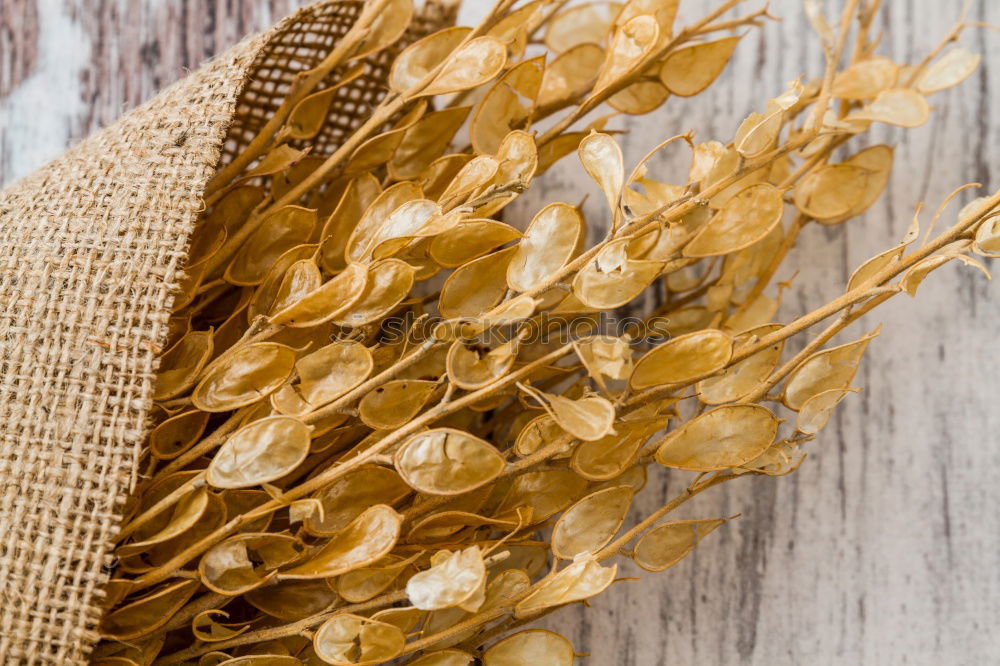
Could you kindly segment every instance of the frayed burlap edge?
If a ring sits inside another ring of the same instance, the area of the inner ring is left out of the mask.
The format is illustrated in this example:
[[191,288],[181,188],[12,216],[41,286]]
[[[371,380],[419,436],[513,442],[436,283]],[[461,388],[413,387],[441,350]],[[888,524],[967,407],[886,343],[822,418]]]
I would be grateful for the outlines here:
[[[181,278],[189,237],[202,204],[202,191],[221,158],[237,149],[253,120],[246,107],[258,116],[279,100],[295,72],[315,64],[357,16],[359,0],[326,0],[299,11],[262,36],[248,39],[32,175],[0,193],[0,601],[0,664],[84,664],[98,636],[96,630],[112,559],[109,549],[118,531],[124,502],[135,481],[150,410],[157,352],[165,339],[172,297]],[[339,135],[364,118],[365,106],[352,105],[332,126]],[[369,80],[354,98],[371,98],[380,83]]]

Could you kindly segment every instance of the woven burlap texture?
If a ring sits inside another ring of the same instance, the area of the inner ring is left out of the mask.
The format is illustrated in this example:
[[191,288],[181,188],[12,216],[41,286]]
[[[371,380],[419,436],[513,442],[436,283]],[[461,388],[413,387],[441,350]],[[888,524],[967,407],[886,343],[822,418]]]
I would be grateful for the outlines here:
[[[85,663],[98,636],[96,629],[112,560],[110,552],[129,490],[134,486],[147,427],[158,351],[165,338],[172,296],[181,278],[189,236],[202,205],[202,190],[220,162],[240,148],[283,97],[295,73],[316,65],[361,11],[359,0],[323,1],[299,11],[263,35],[244,41],[29,177],[0,192],[0,536],[0,664]],[[385,58],[370,61],[367,74],[341,91],[332,121],[317,143],[321,152],[332,150],[343,135],[355,127],[384,90]],[[425,26],[446,19],[425,15]]]

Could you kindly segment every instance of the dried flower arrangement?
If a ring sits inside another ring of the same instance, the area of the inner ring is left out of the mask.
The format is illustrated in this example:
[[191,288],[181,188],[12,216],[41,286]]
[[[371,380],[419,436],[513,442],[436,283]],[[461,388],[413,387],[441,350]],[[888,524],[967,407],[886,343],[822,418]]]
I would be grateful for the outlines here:
[[[840,225],[862,214],[881,194],[894,160],[892,148],[878,144],[853,153],[849,144],[876,122],[915,128],[929,116],[928,95],[959,83],[976,69],[978,57],[957,46],[961,22],[919,63],[903,66],[877,54],[871,28],[880,0],[849,0],[832,27],[812,1],[805,4],[828,64],[821,80],[795,83],[746,119],[729,142],[669,137],[626,173],[621,151],[607,127],[614,115],[650,113],[673,96],[695,96],[712,85],[738,47],[740,32],[768,21],[767,9],[724,19],[742,0],[729,0],[686,28],[673,28],[678,0],[572,5],[554,0],[498,0],[479,26],[447,28],[397,48],[414,14],[410,0],[370,0],[355,25],[210,183],[160,369],[144,476],[122,531],[96,661],[111,664],[381,664],[398,659],[423,666],[571,664],[575,649],[558,633],[518,629],[563,605],[588,600],[616,582],[618,556],[652,572],[671,568],[728,519],[670,520],[670,513],[693,496],[738,477],[792,473],[850,386],[874,331],[833,347],[828,343],[852,322],[899,293],[914,295],[926,275],[954,259],[987,271],[971,254],[990,256],[1000,249],[999,194],[969,203],[951,227],[933,236],[943,205],[922,232],[918,216],[901,242],[857,267],[842,296],[788,323],[777,323],[773,279],[799,234],[810,224]],[[589,244],[580,206],[554,201],[528,220],[503,220],[503,209],[557,161],[574,153],[607,199],[606,236]],[[339,88],[361,74],[373,58],[392,53],[387,92],[368,119],[330,151],[311,152]],[[626,516],[651,464],[693,474],[683,493],[623,532]],[[602,316],[634,303],[649,289],[663,295],[641,334],[602,331]],[[654,180],[650,160],[667,149],[690,152],[691,168],[677,183]],[[827,321],[795,354],[783,355],[785,341]],[[613,112],[581,126],[585,116],[606,104]]]

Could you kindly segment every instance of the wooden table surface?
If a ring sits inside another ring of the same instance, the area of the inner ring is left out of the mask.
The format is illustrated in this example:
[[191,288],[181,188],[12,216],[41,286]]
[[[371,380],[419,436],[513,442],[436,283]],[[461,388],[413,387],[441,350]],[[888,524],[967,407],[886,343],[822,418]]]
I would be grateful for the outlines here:
[[[742,516],[708,538],[690,558],[668,572],[617,585],[587,608],[563,609],[547,624],[567,634],[592,665],[869,664],[983,665],[1000,663],[1000,387],[996,349],[1000,318],[1000,292],[977,273],[954,265],[932,275],[915,301],[903,295],[851,332],[886,322],[855,381],[865,391],[847,400],[800,470],[787,478],[746,480],[716,489],[684,508],[683,517]],[[0,0],[0,185],[20,177],[246,34],[267,26],[301,3],[294,0]],[[800,271],[783,299],[782,318],[789,319],[838,295],[854,266],[900,239],[919,200],[933,209],[951,189],[968,181],[1000,186],[1000,34],[972,29],[962,43],[985,56],[982,68],[959,88],[934,96],[932,120],[916,130],[878,128],[875,140],[897,144],[895,169],[886,197],[847,228],[809,228],[781,277]],[[804,71],[815,76],[822,68],[820,52],[796,0],[773,0],[772,12],[784,19],[746,37],[722,80],[707,94],[691,100],[673,99],[660,112],[624,121],[626,161],[633,162],[659,139],[694,128],[701,140],[730,138],[740,120]],[[915,63],[938,41],[960,12],[959,0],[884,0],[882,54]],[[520,200],[512,212],[524,216],[550,200],[578,201],[592,187],[572,157]],[[638,502],[646,512],[682,488],[684,477],[655,474]],[[971,18],[1000,24],[1000,1],[973,0]],[[718,0],[684,0],[682,18]],[[482,13],[485,0],[468,0],[465,17]],[[597,197],[587,202],[591,220],[600,215]]]

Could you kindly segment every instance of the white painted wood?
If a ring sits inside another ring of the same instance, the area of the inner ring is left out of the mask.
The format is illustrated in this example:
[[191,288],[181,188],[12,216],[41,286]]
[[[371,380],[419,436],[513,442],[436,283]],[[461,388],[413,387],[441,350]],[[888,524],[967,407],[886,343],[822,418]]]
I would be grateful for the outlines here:
[[[930,278],[915,301],[901,296],[851,333],[886,322],[857,379],[866,390],[847,401],[799,471],[788,478],[740,481],[714,490],[679,511],[680,517],[744,515],[708,538],[692,557],[668,572],[617,585],[587,609],[565,609],[545,623],[566,633],[592,665],[652,666],[660,664],[732,665],[915,664],[977,665],[1000,663],[1000,415],[995,342],[1000,325],[1000,294],[977,273],[950,266]],[[0,27],[37,34],[28,40],[0,37],[0,184],[12,181],[60,152],[70,141],[105,123],[251,29],[260,29],[296,2],[181,0],[2,0]],[[781,277],[800,271],[782,305],[786,320],[837,295],[854,267],[900,238],[919,199],[933,209],[951,189],[969,180],[1000,186],[1000,36],[971,29],[963,42],[984,55],[984,67],[960,88],[934,96],[933,120],[917,130],[878,129],[874,138],[897,144],[897,166],[886,196],[862,218],[841,229],[809,228]],[[747,37],[727,72],[708,94],[692,100],[671,99],[663,111],[624,122],[627,161],[638,159],[653,142],[694,128],[700,138],[728,140],[742,118],[806,68],[812,76],[821,71],[819,52],[796,0],[774,0],[771,11],[784,18]],[[883,54],[915,63],[943,34],[961,10],[958,0],[885,0]],[[592,192],[586,208],[591,220],[600,220],[601,201],[571,158],[525,196],[513,211],[524,216],[550,199],[579,200],[583,191]],[[639,505],[645,513],[684,487],[682,474],[653,476]],[[976,0],[971,16],[1000,24],[1000,2]],[[714,0],[684,0],[683,17],[715,4]],[[470,0],[470,17],[486,3]]]

